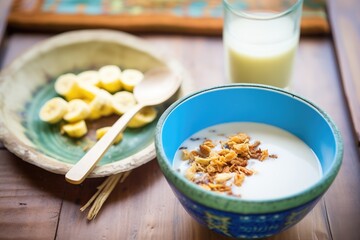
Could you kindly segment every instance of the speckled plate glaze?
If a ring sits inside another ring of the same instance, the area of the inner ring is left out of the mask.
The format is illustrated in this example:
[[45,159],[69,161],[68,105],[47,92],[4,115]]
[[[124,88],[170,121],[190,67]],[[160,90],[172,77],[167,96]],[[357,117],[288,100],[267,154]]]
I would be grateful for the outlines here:
[[[75,140],[60,134],[60,124],[51,125],[43,122],[39,119],[38,114],[41,107],[47,100],[57,95],[53,86],[55,80],[59,75],[69,72],[77,73],[84,70],[97,69],[103,65],[112,64],[118,65],[121,69],[130,68],[135,68],[145,72],[153,68],[166,66],[174,72],[183,82],[181,89],[169,102],[157,107],[160,115],[169,103],[178,97],[192,90],[191,83],[182,68],[175,60],[167,58],[143,40],[131,35],[122,32],[106,30],[86,30],[70,32],[58,35],[35,46],[18,58],[3,71],[0,76],[0,138],[6,148],[24,160],[30,163],[55,173],[64,174],[84,155],[86,150],[95,143],[95,130],[100,127],[111,125],[117,117],[113,116],[94,121],[88,123],[89,132],[85,137]],[[156,121],[142,128],[125,130],[123,141],[119,144],[112,146],[89,177],[102,177],[133,169],[155,158],[154,136]]]

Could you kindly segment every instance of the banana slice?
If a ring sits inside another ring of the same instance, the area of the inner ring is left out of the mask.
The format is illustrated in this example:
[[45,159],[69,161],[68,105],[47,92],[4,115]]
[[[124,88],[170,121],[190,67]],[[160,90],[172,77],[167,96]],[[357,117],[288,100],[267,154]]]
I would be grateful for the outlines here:
[[43,121],[50,123],[56,123],[60,121],[67,112],[68,107],[68,103],[62,98],[60,97],[56,97],[49,100],[44,104],[40,110],[39,115],[40,119]]
[[80,99],[74,99],[68,102],[68,110],[66,114],[65,114],[63,118],[67,121],[70,122],[78,122],[78,121],[86,119],[90,113],[90,109],[87,103],[84,101]]
[[86,124],[84,120],[83,120],[76,122],[63,125],[61,129],[61,133],[65,133],[69,136],[75,138],[79,138],[84,136],[87,132],[87,128]]
[[133,91],[134,87],[143,80],[144,76],[143,73],[138,70],[134,69],[125,69],[121,74],[121,81],[123,85],[123,88],[128,91]]
[[94,120],[99,118],[103,116],[107,116],[111,115],[114,111],[112,105],[112,95],[106,91],[101,89],[95,97],[89,104],[90,110],[90,114],[88,115],[88,119]]
[[145,107],[134,116],[130,121],[127,126],[131,128],[138,128],[146,125],[147,124],[151,122],[156,118],[157,114],[157,110],[153,107]]
[[113,93],[118,91],[122,89],[122,84],[120,80],[121,75],[121,71],[119,67],[114,65],[108,65],[101,67],[98,72],[99,73],[100,83],[102,88],[109,92]]
[[101,114],[100,110],[104,104],[100,99],[94,98],[89,104],[90,112],[87,118],[87,119],[94,120],[98,119],[102,117]]
[[105,104],[101,110],[101,115],[104,116],[108,116],[114,113],[114,110],[112,106],[112,95],[108,92],[105,90],[101,89],[99,93],[99,94],[104,100]]
[[120,115],[124,114],[127,111],[136,104],[136,100],[133,94],[133,93],[126,91],[122,91],[115,93],[112,97],[112,106],[115,112],[116,113]]
[[76,75],[71,73],[60,75],[57,79],[54,86],[56,92],[60,95],[65,97],[67,101],[81,97],[81,95],[77,82],[77,77]]
[[82,97],[86,99],[90,99],[90,100],[95,98],[95,96],[99,93],[101,89],[93,85],[88,84],[84,83],[85,82],[78,81],[78,88],[80,93]]
[[[102,127],[104,128],[100,128],[96,130],[96,139],[98,140],[104,136],[108,131],[111,127]],[[123,133],[120,133],[115,139],[113,144],[117,144],[118,143],[122,140],[123,136]]]
[[87,70],[89,71],[84,71],[78,74],[77,77],[79,82],[89,85],[96,86],[100,86],[100,77],[98,71],[92,70]]

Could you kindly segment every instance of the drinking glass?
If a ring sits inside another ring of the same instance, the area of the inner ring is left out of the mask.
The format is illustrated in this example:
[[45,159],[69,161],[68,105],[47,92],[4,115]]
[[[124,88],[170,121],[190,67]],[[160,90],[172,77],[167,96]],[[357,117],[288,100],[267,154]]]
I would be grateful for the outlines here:
[[236,83],[256,83],[270,85],[282,88],[288,88],[290,83],[294,59],[299,41],[301,16],[303,0],[223,0],[224,10],[224,17],[223,38],[225,53],[225,62],[227,79],[231,82]]

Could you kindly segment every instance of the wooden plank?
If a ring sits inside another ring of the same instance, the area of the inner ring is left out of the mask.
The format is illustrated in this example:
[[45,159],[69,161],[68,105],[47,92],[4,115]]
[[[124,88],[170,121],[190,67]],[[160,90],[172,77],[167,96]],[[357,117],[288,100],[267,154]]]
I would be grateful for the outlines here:
[[335,47],[340,69],[343,85],[352,115],[352,121],[354,125],[357,136],[357,143],[360,148],[360,83],[359,79],[360,75],[360,70],[359,66],[360,60],[360,18],[359,14],[360,8],[360,1],[356,0],[328,0],[328,9]]
[[360,209],[356,207],[360,204],[360,189],[358,185],[360,182],[360,158],[355,141],[356,137],[353,131],[353,127],[350,123],[351,119],[346,103],[347,103],[342,91],[335,91],[342,88],[334,53],[332,44],[328,39],[309,40],[304,40],[298,56],[294,82],[294,90],[300,93],[311,100],[326,111],[333,119],[338,126],[344,141],[344,158],[342,167],[334,183],[325,195],[324,204],[326,211],[324,215],[329,222],[331,238],[325,238],[319,237],[319,239],[357,239],[358,237],[360,222]]
[[0,168],[0,239],[52,239],[55,237],[59,214],[61,209],[62,202],[64,181],[58,175],[52,174],[22,161],[12,154],[5,150],[0,150],[0,157],[1,161]]
[[7,26],[7,19],[10,12],[10,9],[12,4],[12,0],[3,0],[1,1],[0,2],[0,44],[1,44],[4,37]]

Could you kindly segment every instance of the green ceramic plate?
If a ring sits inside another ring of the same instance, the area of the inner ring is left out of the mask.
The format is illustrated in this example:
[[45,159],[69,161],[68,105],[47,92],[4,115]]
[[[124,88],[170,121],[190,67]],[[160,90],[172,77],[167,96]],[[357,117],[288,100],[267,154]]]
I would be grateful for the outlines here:
[[[49,124],[40,120],[39,115],[40,109],[48,99],[58,96],[54,90],[53,86],[54,80],[41,88],[35,94],[22,113],[24,117],[23,125],[25,129],[25,133],[30,140],[37,146],[38,150],[47,155],[66,163],[74,164],[83,156],[88,148],[95,144],[96,140],[94,132],[98,128],[106,126],[111,126],[114,121],[118,116],[109,117],[87,122],[89,133],[84,137],[79,139],[69,138],[68,136],[60,134],[60,129],[63,122],[56,124]],[[125,129],[123,141],[116,145],[111,146],[99,163],[99,166],[130,157],[148,146],[153,142],[154,131],[156,120],[150,124],[138,129]],[[160,115],[163,111],[162,106],[157,106]]]
[[[174,97],[172,101],[178,96],[191,91],[191,86],[185,82],[184,72],[178,63],[158,53],[144,41],[134,36],[117,31],[103,30],[86,30],[64,33],[49,39],[35,46],[8,66],[1,74],[0,85],[0,139],[8,149],[24,160],[55,173],[64,174],[85,154],[86,150],[95,143],[95,129],[104,126],[109,126],[117,119],[116,115],[87,122],[89,133],[84,137],[76,140],[60,134],[61,123],[52,125],[43,122],[39,119],[38,114],[41,107],[48,99],[57,96],[53,85],[55,80],[59,75],[70,72],[74,73],[86,70],[97,69],[104,65],[113,64],[123,69],[128,68],[135,68],[145,72],[153,68],[166,66],[170,69],[183,81],[183,85],[178,95]],[[133,169],[155,158],[154,135],[156,120],[150,124],[138,129],[125,129],[123,140],[119,144],[112,146],[89,177],[101,177]],[[170,102],[157,107],[160,115]]]

